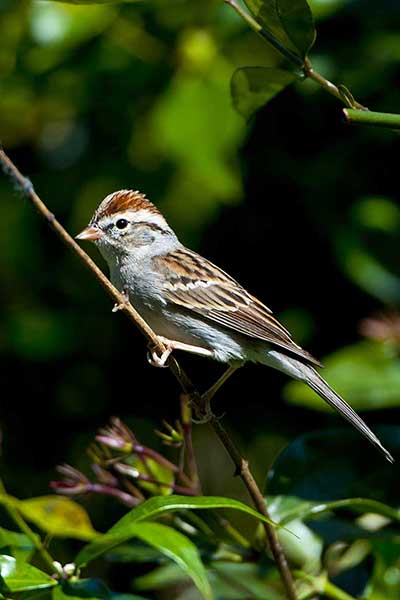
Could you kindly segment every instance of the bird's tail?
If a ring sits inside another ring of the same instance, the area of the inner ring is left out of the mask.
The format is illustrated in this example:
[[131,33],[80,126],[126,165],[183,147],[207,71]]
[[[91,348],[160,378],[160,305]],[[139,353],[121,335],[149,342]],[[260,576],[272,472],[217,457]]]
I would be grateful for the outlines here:
[[281,352],[269,352],[269,358],[275,362],[274,366],[269,360],[269,364],[308,384],[317,394],[339,413],[349,422],[378,449],[382,452],[388,461],[394,463],[394,458],[382,444],[377,437],[347,402],[339,396],[319,374],[312,366],[303,363],[295,358],[289,357]]

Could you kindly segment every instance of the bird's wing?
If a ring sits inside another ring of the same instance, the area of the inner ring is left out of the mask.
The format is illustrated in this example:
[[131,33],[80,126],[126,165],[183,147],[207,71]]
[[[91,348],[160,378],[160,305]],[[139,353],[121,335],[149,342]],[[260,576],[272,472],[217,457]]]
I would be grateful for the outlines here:
[[271,310],[250,294],[237,282],[226,273],[210,262],[199,255],[181,246],[172,252],[153,258],[157,265],[157,270],[162,272],[164,276],[164,295],[170,303],[180,306],[220,325],[244,335],[276,345],[303,358],[307,361],[320,366],[319,362],[294,342],[290,334],[273,315]]

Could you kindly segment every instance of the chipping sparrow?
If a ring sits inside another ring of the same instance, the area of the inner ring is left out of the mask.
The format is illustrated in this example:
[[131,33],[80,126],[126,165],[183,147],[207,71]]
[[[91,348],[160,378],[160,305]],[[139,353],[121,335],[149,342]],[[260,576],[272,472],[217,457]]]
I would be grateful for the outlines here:
[[289,333],[278,321],[267,307],[250,294],[231,277],[212,263],[182,245],[157,208],[138,191],[121,190],[107,196],[101,203],[87,227],[76,238],[94,241],[110,268],[111,280],[118,289],[127,293],[131,302],[167,347],[165,356],[153,359],[161,365],[173,349],[186,350],[231,365],[223,379],[247,361],[258,362],[275,368],[308,385],[345,418],[393,463],[393,458],[366,424],[340,396],[335,393],[315,369],[320,363],[293,341]]

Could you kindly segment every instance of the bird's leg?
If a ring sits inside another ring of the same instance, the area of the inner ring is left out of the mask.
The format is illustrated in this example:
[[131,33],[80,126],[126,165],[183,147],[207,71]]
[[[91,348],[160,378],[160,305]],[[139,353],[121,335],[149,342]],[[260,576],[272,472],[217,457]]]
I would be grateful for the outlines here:
[[150,349],[148,357],[148,362],[153,366],[159,367],[163,367],[167,366],[166,362],[173,350],[181,350],[192,353],[198,354],[203,356],[212,357],[213,355],[211,351],[205,348],[200,347],[187,344],[182,342],[171,340],[162,336],[157,336],[161,343],[165,345],[166,349],[160,357],[155,350]]
[[199,424],[207,423],[213,417],[213,413],[211,409],[211,401],[215,394],[230,377],[241,367],[240,363],[235,365],[230,365],[226,371],[222,375],[201,397],[203,405],[202,415],[200,419],[194,421]]

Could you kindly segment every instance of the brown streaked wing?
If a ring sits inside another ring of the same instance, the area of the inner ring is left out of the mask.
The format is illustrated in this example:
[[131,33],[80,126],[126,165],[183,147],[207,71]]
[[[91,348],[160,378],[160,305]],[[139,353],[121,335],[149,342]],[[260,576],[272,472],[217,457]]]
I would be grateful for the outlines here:
[[277,345],[303,358],[312,363],[321,366],[318,361],[294,342],[290,334],[273,315],[269,308],[247,292],[240,284],[215,265],[197,254],[185,248],[180,248],[170,253],[154,259],[157,263],[157,267],[164,273],[165,277],[164,291],[167,299],[172,303],[179,305],[236,332]]

